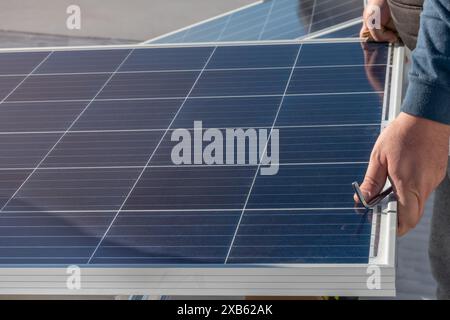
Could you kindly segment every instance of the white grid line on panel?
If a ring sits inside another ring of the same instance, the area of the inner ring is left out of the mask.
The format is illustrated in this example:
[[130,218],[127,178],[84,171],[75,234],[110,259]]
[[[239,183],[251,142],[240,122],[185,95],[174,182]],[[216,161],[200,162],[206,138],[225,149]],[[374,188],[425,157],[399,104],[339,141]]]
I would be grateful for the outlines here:
[[[155,73],[166,73],[189,72],[201,72],[203,69],[163,69],[159,70],[141,70],[109,72],[105,71],[93,72],[70,72],[50,73],[16,74],[6,74],[0,75],[0,78],[5,77],[34,77],[57,76],[86,75],[109,75],[113,73],[118,74],[132,74]],[[295,69],[315,69],[338,68],[364,67],[368,66],[372,67],[381,66],[389,66],[385,63],[378,64],[351,64],[329,65],[316,65],[296,66]],[[274,67],[268,66],[266,67],[247,67],[225,68],[213,68],[204,70],[204,72],[231,71],[246,71],[269,70],[279,70],[290,69],[293,67],[282,67],[284,66]],[[6,98],[2,99],[5,101],[10,94]],[[22,82],[26,80],[25,78]]]
[[[308,93],[286,94],[285,97],[310,96],[319,96],[342,95],[353,95],[376,94],[383,94],[385,91],[362,91],[358,92],[351,91],[347,92],[330,92]],[[211,96],[194,96],[188,98],[190,99],[216,99],[239,98],[257,98],[278,97],[282,97],[282,94],[269,94],[265,95],[233,95]],[[56,102],[60,103],[69,102],[88,102],[92,99],[57,99],[53,100],[18,100],[8,101],[4,104],[16,104],[49,103]],[[102,98],[94,100],[97,102],[122,101],[136,101],[159,100],[183,100],[185,97],[149,97],[147,98]]]
[[[37,170],[41,171],[62,170],[96,170],[115,169],[119,170],[124,169],[134,169],[157,168],[210,168],[233,167],[258,167],[260,164],[224,164],[202,165],[172,165],[147,165],[141,166],[137,165],[133,165],[125,166],[127,165],[111,166],[66,166],[32,167],[20,167],[0,168],[0,171]],[[272,163],[272,165],[287,166],[307,166],[340,165],[347,165],[368,164],[368,161],[343,161],[341,162],[309,162],[297,163],[299,162],[291,163]]]

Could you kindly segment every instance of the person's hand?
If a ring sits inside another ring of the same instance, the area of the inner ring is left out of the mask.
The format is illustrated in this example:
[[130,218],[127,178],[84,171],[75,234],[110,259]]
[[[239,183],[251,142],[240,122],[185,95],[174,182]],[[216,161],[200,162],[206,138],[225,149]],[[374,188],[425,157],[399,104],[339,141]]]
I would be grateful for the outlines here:
[[[365,9],[363,13],[363,25],[360,34],[360,38],[366,38],[369,33],[371,38],[376,41],[381,42],[388,42],[395,43],[398,39],[393,21],[392,22],[391,14],[387,0],[369,0]],[[371,27],[370,21],[374,19],[374,15],[378,13],[374,10],[374,6],[380,8],[380,20],[381,28],[379,29]]]
[[[384,187],[387,177],[390,178],[398,203],[398,234],[403,235],[416,226],[422,216],[425,203],[430,194],[440,183],[446,175],[449,148],[450,126],[404,113],[400,113],[398,117],[381,133],[373,149],[367,171],[361,189],[366,198],[370,199],[377,195]],[[354,195],[355,201],[358,202],[358,198]]]

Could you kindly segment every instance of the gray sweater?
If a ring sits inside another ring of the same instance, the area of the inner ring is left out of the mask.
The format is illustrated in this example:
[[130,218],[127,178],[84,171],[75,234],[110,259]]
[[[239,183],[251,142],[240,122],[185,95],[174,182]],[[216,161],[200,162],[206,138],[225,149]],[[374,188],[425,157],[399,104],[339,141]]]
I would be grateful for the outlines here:
[[[401,111],[414,115],[450,125],[450,0],[425,0],[424,6],[420,21],[420,29],[417,42],[417,46],[413,53],[413,58],[411,70],[409,76],[410,82],[402,109]],[[421,0],[392,0],[392,2],[406,2],[411,1],[416,2]]]

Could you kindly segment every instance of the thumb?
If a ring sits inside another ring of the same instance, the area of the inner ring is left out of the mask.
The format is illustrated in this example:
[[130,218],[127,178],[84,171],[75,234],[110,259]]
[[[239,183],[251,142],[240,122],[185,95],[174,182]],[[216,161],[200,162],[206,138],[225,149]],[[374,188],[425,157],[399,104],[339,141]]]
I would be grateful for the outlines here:
[[370,35],[369,30],[364,22],[360,31],[359,37],[362,38],[366,38]]
[[415,227],[419,221],[423,211],[423,202],[421,199],[419,192],[411,188],[407,188],[401,183],[395,183],[395,192],[397,200],[398,208],[398,230],[397,232],[399,236],[402,236]]
[[[360,187],[361,190],[365,198],[369,200],[380,193],[384,187],[387,177],[387,167],[386,162],[382,162],[379,157],[372,156],[369,163],[368,168],[366,172],[364,180]],[[355,193],[354,198],[355,202],[360,202],[357,196]]]
[[372,37],[375,41],[380,42],[388,42],[393,43],[399,40],[396,34],[392,30],[384,28],[380,29],[373,28],[369,30]]

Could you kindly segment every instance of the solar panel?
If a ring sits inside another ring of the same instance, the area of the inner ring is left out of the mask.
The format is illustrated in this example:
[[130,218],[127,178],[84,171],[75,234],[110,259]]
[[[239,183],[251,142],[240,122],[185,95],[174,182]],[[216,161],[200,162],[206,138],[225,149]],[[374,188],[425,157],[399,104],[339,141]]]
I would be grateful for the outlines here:
[[[0,53],[0,65],[7,65],[1,79],[0,184],[0,275],[9,274],[9,279],[1,281],[0,293],[74,293],[67,285],[66,266],[75,265],[81,268],[81,293],[137,294],[147,292],[166,294],[289,294],[389,295],[394,293],[393,236],[395,221],[393,204],[367,212],[353,203],[351,182],[362,180],[373,144],[395,106],[390,101],[393,74],[392,47],[384,44],[366,44],[366,52],[358,42],[313,43],[288,42],[162,48],[157,46],[104,49],[78,49],[32,52]],[[228,128],[279,130],[280,148],[279,170],[277,175],[262,175],[263,163],[175,165],[171,156],[176,143],[170,136],[179,128],[195,134],[195,121],[202,121],[202,134],[210,127],[223,132]],[[367,289],[367,269],[370,265],[382,269],[382,288]],[[376,60],[366,65],[364,52],[376,54]]]
[[149,41],[147,43],[184,43],[264,40],[284,40],[300,38],[319,31],[360,17],[364,7],[364,0],[343,0],[339,1],[327,0],[267,0],[221,16],[193,26],[182,29]]

